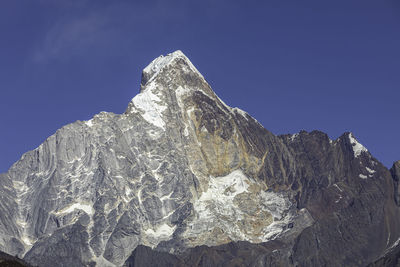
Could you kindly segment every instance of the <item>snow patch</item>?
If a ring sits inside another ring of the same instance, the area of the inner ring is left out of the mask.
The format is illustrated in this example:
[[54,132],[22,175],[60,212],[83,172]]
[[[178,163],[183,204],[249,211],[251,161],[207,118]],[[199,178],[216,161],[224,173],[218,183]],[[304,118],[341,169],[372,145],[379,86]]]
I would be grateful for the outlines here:
[[209,181],[208,188],[194,203],[195,219],[189,223],[188,232],[186,233],[187,237],[194,237],[212,230],[214,227],[219,227],[234,240],[249,240],[240,230],[237,225],[231,223],[225,220],[221,220],[221,217],[236,221],[242,220],[243,214],[234,202],[235,196],[246,191],[249,188],[248,179],[241,170],[236,170],[226,176],[220,177],[209,176]]
[[[205,210],[209,201],[216,201],[226,203],[226,207],[230,209],[229,205],[233,205],[232,201],[235,196],[243,192],[247,191],[248,186],[248,179],[241,170],[236,170],[226,176],[222,177],[210,177],[208,191],[204,192],[196,203],[195,209],[197,208],[200,212]],[[200,213],[199,216],[206,215],[201,213]]]
[[161,104],[161,100],[158,95],[153,92],[156,86],[153,82],[147,86],[145,90],[144,90],[133,98],[132,102],[136,108],[142,111],[142,117],[148,122],[164,130],[165,130],[165,123],[162,117],[162,113],[168,108]]
[[92,127],[93,125],[93,119],[83,122],[89,127]]
[[20,227],[21,225],[21,228],[25,228],[27,226],[27,222],[22,220],[17,219],[16,222]]
[[143,69],[144,74],[145,73],[152,74],[152,77],[149,77],[149,80],[151,80],[151,78],[155,76],[167,65],[175,58],[172,54],[168,54],[167,56],[160,55],[160,56],[156,58],[147,66]]
[[197,72],[200,77],[204,79],[204,78],[186,56],[179,50],[176,51],[165,56],[162,55],[152,61],[148,66],[143,69],[143,73],[149,75],[147,83],[151,82],[162,70],[165,67],[169,65],[178,58],[180,58],[184,60],[192,71]]
[[219,214],[229,216],[233,216],[236,210],[235,206],[233,202],[235,196],[243,192],[247,191],[248,187],[248,179],[241,170],[236,170],[226,176],[222,177],[210,177],[209,181],[208,190],[202,193],[201,197],[194,203],[194,209],[197,214],[198,220],[202,221],[203,220],[208,221],[208,219],[212,219],[215,215],[211,208],[217,208]]
[[179,106],[182,108],[183,106],[182,100],[183,96],[189,93],[190,91],[191,90],[184,87],[180,86],[175,90],[175,94],[177,98]]
[[[343,192],[343,188],[342,190],[336,183],[332,185],[337,188],[340,192]],[[336,203],[338,203],[343,197],[340,193],[339,195],[338,193],[339,197],[335,202]]]
[[183,133],[185,137],[189,136],[189,133],[187,125],[185,125],[184,132],[185,133]]
[[371,169],[367,167],[366,166],[366,170],[371,174],[373,174],[377,171]]
[[164,201],[165,200],[170,199],[173,193],[173,191],[172,191],[167,195],[163,195],[165,196],[160,197],[160,201]]
[[122,196],[122,199],[127,203],[132,199],[131,195],[132,191],[130,187],[128,186],[126,186],[124,187],[125,191],[125,195]]
[[340,192],[344,192],[343,191],[336,183],[332,185],[335,186]]
[[20,181],[15,181],[14,179],[13,184],[13,186],[17,192],[22,193],[20,192],[25,192],[29,189],[28,188],[25,183]]
[[26,236],[22,236],[21,239],[27,246],[32,247],[34,242],[34,241],[30,239],[30,238]]
[[144,231],[146,235],[153,236],[151,237],[158,238],[167,238],[171,237],[174,232],[176,228],[176,226],[174,226],[172,227],[165,223],[156,228],[155,230],[150,228]]
[[363,179],[367,179],[369,177],[363,174],[359,174],[359,177]]
[[348,137],[352,146],[354,154],[354,155],[356,158],[361,155],[362,152],[368,152],[368,150],[361,144],[355,139],[352,133],[349,133]]
[[[397,246],[398,246],[400,242],[400,238],[399,238],[387,249],[386,249],[384,254],[385,254],[393,249]],[[390,232],[388,238],[387,243],[388,245],[390,237]]]
[[340,196],[339,194],[339,199],[336,200],[335,203],[338,203],[342,198],[341,194]]
[[274,218],[276,220],[282,220],[284,212],[289,209],[291,203],[286,199],[272,191],[266,191],[268,192],[263,191],[261,194],[262,200],[263,198],[263,203],[266,207],[266,208],[269,212]]
[[294,133],[296,134],[291,135],[290,139],[292,142],[297,138],[299,134],[298,133]]
[[61,210],[54,213],[55,215],[59,215],[71,213],[75,211],[76,210],[81,210],[88,214],[90,216],[94,214],[94,210],[92,206],[87,204],[81,203],[75,203]]
[[[248,178],[247,178],[241,170],[236,170],[231,173],[222,177],[216,177],[210,176],[209,181],[208,188],[193,204],[195,213],[195,217],[192,222],[188,222],[188,230],[184,235],[189,238],[211,231],[217,227],[223,230],[232,240],[237,241],[242,240],[251,241],[256,237],[244,231],[240,226],[240,221],[245,219],[247,215],[243,211],[238,205],[235,199],[236,196],[243,193],[254,194],[249,188],[254,183]],[[251,196],[257,198],[255,200],[259,208],[267,212],[272,215],[274,222],[264,228],[259,238],[260,242],[264,242],[274,237],[282,232],[293,217],[289,211],[291,204],[289,200],[282,195],[271,191],[265,191],[261,190],[260,192]]]
[[285,220],[287,221],[275,221],[269,225],[268,225],[266,229],[264,229],[264,235],[263,240],[264,242],[275,237],[281,233],[282,233],[283,226],[284,228],[289,222],[289,220]]
[[14,180],[13,182],[12,180],[13,186],[16,192],[16,196],[15,201],[18,203],[20,203],[25,194],[27,194],[27,193],[29,190],[28,186],[23,182]]

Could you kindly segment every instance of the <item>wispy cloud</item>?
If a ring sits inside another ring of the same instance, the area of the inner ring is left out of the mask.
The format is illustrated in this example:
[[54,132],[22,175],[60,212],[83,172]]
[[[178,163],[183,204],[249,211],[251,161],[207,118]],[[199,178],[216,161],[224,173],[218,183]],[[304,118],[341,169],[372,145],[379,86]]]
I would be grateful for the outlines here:
[[[118,47],[118,42],[132,42],[132,40],[147,32],[152,27],[163,27],[167,22],[173,20],[178,21],[188,17],[187,7],[182,0],[175,0],[167,3],[158,0],[156,1],[150,1],[144,4],[135,2],[110,2],[106,5],[93,5],[89,4],[83,8],[76,8],[69,6],[70,10],[79,10],[79,12],[70,12],[71,15],[62,17],[48,30],[43,38],[36,47],[33,54],[33,60],[37,63],[46,62],[50,60],[64,60],[74,56],[79,56],[93,51],[93,49],[105,49],[108,47]],[[50,3],[63,5],[63,1],[40,0],[44,3]]]
[[82,18],[60,21],[51,28],[47,33],[42,43],[37,48],[34,53],[34,60],[40,62],[52,59],[61,59],[65,56],[69,56],[81,53],[92,45],[99,41],[103,41],[101,37],[105,34],[108,22],[107,18],[95,15],[92,15]]

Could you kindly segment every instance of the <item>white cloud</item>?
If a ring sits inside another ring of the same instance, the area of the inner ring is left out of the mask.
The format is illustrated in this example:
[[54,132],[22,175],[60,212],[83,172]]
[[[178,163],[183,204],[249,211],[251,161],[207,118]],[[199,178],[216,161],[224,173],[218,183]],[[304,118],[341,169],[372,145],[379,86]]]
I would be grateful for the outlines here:
[[[114,1],[102,2],[85,1],[81,2],[77,0],[70,1],[54,0],[40,0],[43,5],[47,6],[51,6],[63,11],[64,15],[57,18],[56,23],[50,27],[34,49],[33,56],[33,62],[42,63],[52,60],[67,60],[72,57],[78,57],[98,52],[103,53],[106,57],[107,48],[112,47],[118,47],[118,42],[131,38],[123,32],[127,28],[123,25],[130,23],[144,12],[133,12],[138,10],[132,8],[134,4]],[[118,48],[111,53],[118,53]],[[64,3],[69,1],[69,5]]]
[[40,0],[43,5],[51,5],[64,10],[70,10],[64,16],[59,18],[54,25],[50,27],[34,49],[33,54],[33,61],[37,63],[42,63],[52,60],[67,60],[72,57],[78,57],[97,52],[103,56],[107,56],[120,54],[124,50],[135,44],[135,40],[139,39],[143,36],[151,36],[153,30],[157,30],[161,27],[167,29],[170,22],[181,23],[186,23],[191,20],[191,12],[196,8],[181,0],[175,0],[166,2],[158,0],[140,3],[132,1],[120,1],[98,2],[72,0],[71,2],[60,0]]

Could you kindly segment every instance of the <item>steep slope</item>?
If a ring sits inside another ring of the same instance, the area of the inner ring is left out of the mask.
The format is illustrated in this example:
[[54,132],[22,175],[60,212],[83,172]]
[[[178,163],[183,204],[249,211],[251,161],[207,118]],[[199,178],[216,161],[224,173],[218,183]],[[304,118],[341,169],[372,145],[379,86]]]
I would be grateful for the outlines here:
[[297,167],[297,204],[299,208],[307,208],[316,222],[299,236],[293,248],[293,259],[303,266],[320,266],[324,265],[337,266],[364,266],[380,256],[383,252],[397,241],[400,235],[398,226],[399,212],[393,200],[393,181],[389,171],[380,163],[372,157],[365,147],[358,143],[351,133],[346,133],[333,142],[324,134],[316,131],[309,134],[304,132],[292,137],[284,137],[286,143],[296,156]]
[[[380,267],[392,267],[399,266],[400,264],[400,239],[399,239],[394,243],[387,249],[384,252],[379,259],[369,265],[369,266]],[[390,170],[391,173],[394,181],[394,194],[396,203],[399,207],[399,190],[400,168],[400,161],[396,161],[398,162],[395,162]]]
[[398,162],[395,162],[390,170],[391,173],[394,181],[394,194],[395,200],[397,205],[400,206],[400,189],[399,191],[400,184],[399,186],[400,178],[400,161],[396,161]]
[[[204,78],[180,50],[165,56],[158,57],[143,70],[140,93],[133,98],[124,114],[102,113],[85,122],[78,121],[62,128],[36,149],[27,153],[4,174],[0,175],[0,189],[2,197],[0,204],[0,250],[21,257],[33,265],[53,266],[119,266],[137,260],[138,252],[142,263],[152,263],[154,254],[183,265],[200,259],[197,254],[212,255],[207,262],[216,265],[238,260],[257,255],[265,259],[254,262],[255,266],[277,263],[284,265],[319,266],[365,265],[377,259],[396,242],[399,235],[399,210],[394,201],[395,185],[389,171],[371,156],[367,150],[348,132],[334,142],[321,132],[302,133],[277,137],[265,129],[253,118],[239,109],[226,106],[214,93]],[[221,245],[225,251],[221,257]]]

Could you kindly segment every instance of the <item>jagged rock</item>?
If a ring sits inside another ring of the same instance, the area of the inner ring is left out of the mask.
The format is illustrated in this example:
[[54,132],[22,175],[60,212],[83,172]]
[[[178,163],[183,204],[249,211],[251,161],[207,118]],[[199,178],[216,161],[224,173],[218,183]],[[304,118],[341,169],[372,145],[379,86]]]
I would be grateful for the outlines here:
[[78,121],[60,129],[35,150],[28,152],[4,174],[0,175],[0,250],[22,257],[35,266],[121,266],[125,263],[137,266],[150,265],[157,261],[155,257],[179,266],[222,266],[252,262],[251,266],[279,265],[310,266],[362,266],[375,261],[400,238],[399,209],[395,203],[398,180],[359,143],[351,133],[346,133],[336,140],[330,140],[326,134],[317,131],[292,135],[275,136],[242,110],[226,106],[215,94],[206,81],[182,52],[177,51],[166,56],[159,57],[143,70],[140,93],[134,97],[123,114],[101,113],[88,121]]

